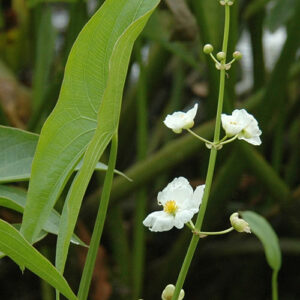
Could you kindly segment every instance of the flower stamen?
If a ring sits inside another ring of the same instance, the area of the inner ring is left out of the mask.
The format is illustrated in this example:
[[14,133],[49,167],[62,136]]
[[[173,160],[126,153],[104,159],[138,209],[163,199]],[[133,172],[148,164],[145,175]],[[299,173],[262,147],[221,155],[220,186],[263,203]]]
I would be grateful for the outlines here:
[[177,206],[175,201],[174,200],[170,200],[166,202],[164,206],[164,211],[169,214],[174,215],[176,212],[178,208],[178,206]]

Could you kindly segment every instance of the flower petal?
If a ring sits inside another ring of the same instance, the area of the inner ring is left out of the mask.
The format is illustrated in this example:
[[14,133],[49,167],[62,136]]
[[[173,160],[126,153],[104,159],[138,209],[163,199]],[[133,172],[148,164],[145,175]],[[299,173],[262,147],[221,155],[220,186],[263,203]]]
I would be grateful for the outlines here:
[[197,113],[198,105],[197,103],[196,103],[193,108],[186,112],[187,118],[192,121],[193,121]]
[[143,222],[144,225],[148,227],[150,231],[157,232],[167,231],[173,228],[174,226],[174,216],[166,213],[167,212],[162,211],[159,211],[149,214]]
[[235,135],[239,133],[243,128],[243,126],[239,123],[238,123],[234,117],[230,115],[222,114],[221,117],[222,126],[227,136],[230,137]]
[[174,226],[179,229],[183,228],[185,223],[189,222],[197,211],[191,210],[181,210],[183,211],[178,211],[175,216],[174,222]]
[[164,121],[163,121],[166,126],[171,129],[176,133],[181,133],[182,129],[186,129],[191,128],[194,124],[194,119],[196,115],[198,107],[198,104],[195,104],[193,108],[186,112],[182,112],[182,111],[175,112],[171,115],[167,115],[167,116]]
[[183,127],[185,126],[185,113],[181,112],[175,112],[171,115],[167,115],[167,116],[164,121],[163,121],[166,126],[176,132],[176,131],[180,131],[181,132]]
[[198,185],[193,194],[192,200],[192,204],[190,205],[194,205],[190,207],[198,208],[199,210],[199,207],[202,202],[203,195],[204,193],[205,185],[200,185],[199,187]]
[[260,144],[262,143],[260,138],[259,136],[255,136],[250,138],[247,138],[243,136],[239,137],[238,138],[238,139],[243,140],[244,140],[249,143],[256,146],[262,145]]
[[177,177],[179,178],[175,178],[172,182],[170,182],[164,190],[158,194],[158,202],[164,205],[167,201],[174,200],[179,207],[184,204],[184,202],[191,199],[193,195],[193,190],[187,179],[183,177]]

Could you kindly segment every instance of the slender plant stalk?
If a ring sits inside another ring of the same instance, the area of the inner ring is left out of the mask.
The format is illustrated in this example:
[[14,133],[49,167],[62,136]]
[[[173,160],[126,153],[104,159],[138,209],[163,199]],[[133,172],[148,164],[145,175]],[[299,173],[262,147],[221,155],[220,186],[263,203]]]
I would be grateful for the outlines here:
[[278,286],[277,282],[278,274],[278,270],[273,270],[272,277],[272,300],[278,300]]
[[[208,169],[206,178],[204,194],[195,226],[196,230],[200,231],[203,221],[206,209],[211,187],[217,154],[217,150],[213,147],[210,151],[210,155]],[[177,280],[175,290],[173,295],[172,300],[177,300],[180,292],[182,288],[188,271],[194,254],[199,240],[199,236],[193,235],[182,266]],[[224,92],[225,86],[225,70],[220,70],[220,79],[219,90],[218,103],[214,136],[214,143],[218,143],[220,138],[221,120],[221,115],[223,107]],[[227,53],[228,41],[229,35],[230,13],[230,7],[227,5],[225,5],[225,21],[223,42],[222,49],[223,53]],[[226,57],[222,62],[223,64],[226,60]]]
[[212,144],[210,141],[200,136],[195,133],[190,129],[188,129],[186,130],[198,139],[207,144]]
[[199,235],[201,238],[201,235],[207,236],[208,235],[212,236],[215,235],[221,235],[229,233],[235,229],[232,227],[231,227],[225,230],[214,232],[204,232],[200,231],[198,232],[194,232],[194,234]]
[[[147,192],[144,186],[137,191],[136,198],[135,221],[136,226],[134,227],[133,246],[132,293],[132,299],[139,299],[143,282],[145,251],[145,229],[140,225],[145,217],[146,212]],[[148,135],[147,130],[147,96],[145,70],[141,53],[142,49],[141,44],[141,40],[138,40],[136,44],[137,48],[137,58],[140,68],[140,74],[137,95],[137,158],[139,162],[145,159],[147,154]]]
[[85,300],[87,299],[91,281],[95,263],[98,251],[100,241],[103,230],[107,210],[109,202],[110,195],[112,184],[114,172],[116,162],[118,143],[118,137],[116,132],[112,139],[108,168],[105,178],[99,207],[89,248],[83,272],[80,283],[78,294],[78,300]]
[[[41,280],[41,292],[42,300],[53,300],[54,298],[54,291],[52,286],[48,283],[42,279]],[[41,252],[45,257],[49,258],[50,254],[49,252],[50,252],[48,248],[47,247],[43,247],[41,248]]]

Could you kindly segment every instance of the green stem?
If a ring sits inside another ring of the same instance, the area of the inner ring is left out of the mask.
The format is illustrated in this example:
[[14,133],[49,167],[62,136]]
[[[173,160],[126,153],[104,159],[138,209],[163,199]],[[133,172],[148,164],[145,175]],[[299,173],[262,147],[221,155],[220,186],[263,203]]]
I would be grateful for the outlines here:
[[[142,187],[137,191],[135,205],[135,223],[133,237],[133,241],[132,281],[132,299],[136,299],[140,298],[140,294],[142,289],[144,278],[145,245],[145,230],[141,225],[146,214],[147,192],[146,188]],[[147,148],[148,143],[147,114],[147,91],[145,73],[145,69],[141,54],[142,50],[142,45],[141,40],[138,40],[136,44],[137,52],[137,58],[140,68],[140,75],[136,101],[137,99],[137,157],[138,161],[142,161],[146,158],[148,147]]]
[[[42,278],[41,280],[41,294],[42,300],[53,300],[54,298],[54,291],[51,285],[50,285],[45,281]],[[50,258],[49,248],[48,248],[44,246],[41,248],[41,252],[46,258]]]
[[[206,209],[209,196],[215,166],[217,151],[214,147],[210,151],[210,155],[205,187],[204,193],[202,201],[196,223],[195,228],[196,230],[200,231],[203,221]],[[182,266],[177,280],[175,290],[173,295],[172,300],[177,300],[179,296],[180,291],[182,288],[188,271],[194,254],[199,240],[199,236],[193,235]],[[224,92],[225,86],[225,70],[220,70],[220,80],[218,101],[218,105],[216,118],[216,122],[214,134],[214,144],[219,142],[221,126],[221,115],[223,107]],[[225,17],[224,34],[222,50],[226,55],[227,52],[229,34],[230,14],[230,7],[227,5],[225,5]],[[225,63],[226,59],[221,63]]]
[[218,65],[221,63],[216,59],[212,53],[210,53],[210,56],[214,62]]
[[190,129],[188,129],[186,130],[198,139],[205,143],[210,144],[212,145],[213,143],[211,141],[207,140],[204,138],[198,135]]
[[235,140],[236,138],[237,140],[238,135],[235,135],[235,136],[227,140],[220,142],[220,146],[221,145],[227,144]]
[[116,161],[118,144],[118,137],[116,132],[112,139],[108,169],[105,178],[99,207],[89,248],[83,272],[80,283],[78,294],[78,300],[85,300],[87,299],[91,281],[100,241],[103,230],[107,210],[109,201],[113,178]]
[[201,235],[221,235],[226,234],[234,230],[234,229],[235,228],[231,227],[227,229],[222,231],[213,232],[209,232],[195,231],[193,233],[201,237]]
[[278,270],[273,270],[272,277],[272,300],[278,300],[278,287],[277,280],[278,274]]

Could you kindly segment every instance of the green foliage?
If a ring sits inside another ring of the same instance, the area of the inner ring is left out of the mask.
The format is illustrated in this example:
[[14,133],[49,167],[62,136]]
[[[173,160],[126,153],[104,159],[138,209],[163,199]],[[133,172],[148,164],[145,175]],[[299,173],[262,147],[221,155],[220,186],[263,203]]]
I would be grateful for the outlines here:
[[278,0],[274,1],[273,6],[269,13],[267,18],[266,19],[266,25],[268,26],[269,30],[273,32],[275,31],[284,24],[288,22],[291,18],[293,16],[294,10],[295,5],[297,0],[289,0],[283,1]]
[[32,102],[32,119],[35,120],[40,112],[41,106],[44,102],[44,98],[46,94],[47,88],[49,85],[49,78],[51,67],[53,60],[55,44],[55,31],[51,21],[52,15],[52,10],[50,6],[43,6],[37,8],[35,17],[37,25],[36,26],[37,30],[36,35],[37,35],[35,59],[35,65],[33,81]]
[[[25,191],[21,189],[8,186],[0,185],[0,206],[8,208],[16,211],[20,213],[23,213],[26,201],[26,197],[27,195]],[[57,235],[59,226],[60,219],[60,215],[57,211],[53,209],[50,214],[48,219],[44,225],[42,231],[50,233]],[[86,244],[81,241],[74,233],[71,239],[71,242],[77,245],[86,246]],[[34,239],[34,243],[41,239],[40,238]]]
[[34,7],[39,4],[44,3],[72,3],[78,1],[76,0],[28,0],[28,4],[27,2],[28,7],[32,8],[33,7]]
[[[62,272],[70,241],[77,243],[73,228],[77,221],[79,237],[83,238],[84,229],[92,230],[103,187],[104,173],[93,173],[94,169],[107,171],[107,166],[98,161],[108,162],[110,156],[106,148],[113,134],[119,130],[119,146],[117,164],[134,181],[130,182],[121,177],[114,178],[111,194],[112,205],[108,209],[108,215],[103,232],[105,236],[100,253],[104,248],[109,265],[100,267],[109,274],[109,278],[93,282],[94,290],[109,291],[106,297],[124,300],[133,298],[158,299],[164,284],[176,281],[176,272],[169,272],[170,266],[178,270],[189,239],[188,232],[172,232],[161,237],[147,232],[140,224],[147,210],[156,204],[156,196],[169,180],[182,175],[190,179],[193,186],[204,183],[208,157],[208,150],[190,135],[174,135],[162,123],[166,115],[179,110],[186,110],[198,101],[199,107],[194,131],[208,139],[212,138],[219,80],[218,72],[208,56],[204,56],[201,50],[205,43],[213,44],[215,54],[220,51],[223,21],[223,11],[218,1],[204,0],[171,0],[163,2],[155,11],[133,51],[134,55],[129,59],[133,41],[159,1],[141,0],[99,0],[93,2],[98,6],[105,2],[104,6],[92,17],[96,10],[85,0],[30,0],[26,1],[2,1],[0,5],[0,123],[7,126],[0,126],[0,217],[12,223],[19,223],[25,206],[25,216],[21,231],[32,242],[36,242],[50,232],[57,234],[60,230],[56,261]],[[300,2],[295,0],[259,0],[247,1],[235,0],[231,10],[232,21],[229,37],[228,60],[236,49],[236,44],[247,31],[251,54],[243,53],[243,59],[227,72],[226,79],[225,112],[230,114],[233,108],[245,108],[256,117],[262,132],[262,147],[255,148],[240,141],[224,146],[218,157],[204,225],[206,231],[216,231],[228,226],[228,216],[234,211],[252,209],[276,220],[284,263],[280,274],[286,278],[280,285],[281,298],[288,298],[296,290],[298,282],[293,269],[294,259],[299,253],[299,202],[300,196],[299,167],[299,89],[297,84],[300,72],[298,55]],[[269,287],[269,278],[265,275],[259,254],[263,250],[254,239],[249,238],[241,243],[241,235],[233,234],[229,240],[201,239],[198,249],[200,258],[194,261],[185,289],[188,298],[224,298],[249,300],[266,297]],[[264,40],[266,30],[286,29],[287,39],[271,69],[264,66],[272,54]],[[71,252],[66,275],[70,283],[79,282],[80,271],[70,262],[79,261],[80,249]],[[26,295],[26,286],[31,286],[30,279],[6,278],[6,268],[1,268],[0,281],[17,283]],[[53,236],[34,245],[50,257],[54,257]],[[199,274],[206,276],[211,285],[202,284],[200,296],[196,290]],[[243,89],[236,89],[236,83],[242,83],[246,77],[252,84]],[[258,278],[262,284],[249,289],[249,278]],[[57,25],[57,16],[68,16],[70,23]],[[236,275],[237,270],[241,273],[234,286],[227,281]],[[243,65],[251,55],[254,63],[246,70]],[[1,286],[4,297],[14,300],[13,295],[5,296],[9,285]],[[181,26],[193,23],[197,19],[197,29]],[[48,299],[42,290],[36,292],[41,299]],[[278,267],[277,252],[270,261]],[[173,11],[181,5],[185,6],[179,15]],[[119,125],[121,94],[123,98]],[[64,220],[59,225],[62,208]],[[243,254],[247,255],[247,264],[244,264]],[[63,208],[63,201],[67,193],[67,202]],[[127,66],[130,74],[125,81]],[[38,133],[33,133],[12,127],[17,127]],[[267,233],[266,226],[262,224],[263,231]],[[40,135],[39,130],[47,119]],[[219,267],[227,271],[219,273]]]
[[[39,136],[30,132],[10,127],[0,126],[0,143],[3,145],[0,149],[0,158],[2,162],[0,169],[0,183],[6,183],[20,181],[28,181],[30,178],[31,168],[32,162],[38,141]],[[96,171],[107,171],[107,165],[98,161],[95,168]],[[115,173],[125,178],[129,181],[133,181],[123,173],[115,169]],[[82,160],[75,166],[74,171],[78,171],[82,166]]]
[[1,146],[0,151],[0,158],[1,162],[0,171],[0,183],[28,180],[30,177],[30,172],[32,161],[35,151],[38,138],[38,135],[23,131],[15,128],[0,126],[0,142]]
[[250,226],[251,230],[259,239],[263,245],[265,252],[266,258],[269,265],[274,271],[279,271],[281,267],[281,252],[277,235],[271,226],[267,221],[267,220],[258,214],[254,212],[250,211],[246,211],[241,213],[242,217],[247,221]]
[[[100,107],[97,115],[98,119],[97,127],[84,155],[82,167],[75,178],[69,192],[63,209],[59,235],[58,237],[56,262],[59,269],[63,271],[67,255],[70,239],[75,226],[81,204],[81,202],[95,166],[112,137],[117,131],[121,105],[122,93],[129,61],[130,54],[135,40],[143,28],[147,20],[158,3],[158,1],[154,1],[148,2],[143,6],[138,5],[135,1],[127,1],[123,2],[107,1],[99,11],[99,15],[96,14],[86,27],[86,30],[93,32],[97,27],[97,17],[103,26],[112,29],[102,37],[112,43],[113,37],[115,43],[111,45],[110,59],[104,60],[103,63],[108,65],[106,87],[104,88]],[[112,15],[120,16],[117,23]],[[82,47],[82,51],[86,51],[86,46],[83,42]],[[112,17],[111,23],[108,23],[108,16]],[[90,32],[86,32],[86,36],[90,37]],[[106,48],[103,54],[108,55]],[[101,59],[103,53],[98,53]],[[123,13],[119,15],[121,9]],[[83,30],[80,35],[84,34]]]
[[[107,1],[93,17],[81,32],[71,51],[67,64],[63,84],[57,105],[43,127],[32,167],[32,173],[21,231],[28,240],[32,240],[42,227],[75,166],[86,151],[83,167],[76,178],[69,194],[71,199],[75,202],[77,207],[74,212],[73,226],[69,223],[72,232],[76,220],[81,201],[95,165],[106,147],[117,128],[120,110],[121,98],[129,57],[133,42],[147,20],[149,9],[153,9],[152,3],[142,6],[126,1]],[[39,204],[34,200],[38,198]],[[154,4],[158,4],[157,0]]]
[[77,299],[72,291],[66,281],[53,265],[32,246],[26,240],[15,228],[6,222],[0,219],[0,231],[1,235],[0,244],[0,251],[4,253],[8,256],[23,268],[23,267],[27,268],[46,281],[50,284],[57,289],[70,300],[74,299],[75,300]]

